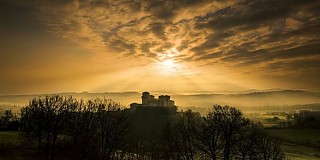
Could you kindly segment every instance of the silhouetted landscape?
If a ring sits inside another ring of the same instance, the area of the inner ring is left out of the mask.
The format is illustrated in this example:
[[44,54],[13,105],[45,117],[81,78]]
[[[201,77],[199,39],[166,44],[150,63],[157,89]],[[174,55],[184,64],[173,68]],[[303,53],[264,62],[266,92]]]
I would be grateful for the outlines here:
[[[278,90],[276,91],[260,91],[241,93],[220,93],[216,94],[212,93],[201,94],[177,94],[173,93],[169,94],[178,102],[180,108],[193,107],[204,108],[208,108],[212,106],[212,104],[231,105],[245,108],[249,110],[252,109],[252,110],[256,109],[259,110],[264,108],[273,107],[283,108],[284,109],[292,107],[291,110],[294,110],[294,106],[301,105],[312,104],[316,104],[320,103],[320,92],[313,92],[297,90]],[[139,98],[141,93],[137,92],[114,92],[92,93],[87,92],[77,93],[74,92],[70,93],[58,93],[59,95],[66,96],[70,95],[76,98],[88,100],[88,99],[101,98],[107,97],[115,101],[120,102],[124,106],[128,107],[130,103],[141,100]],[[31,99],[36,97],[44,96],[48,94],[35,94],[31,95],[4,95],[0,96],[0,106],[6,106],[7,109],[11,107],[14,111],[17,106],[18,110],[22,106],[26,104]]]
[[320,160],[320,0],[315,0],[0,0],[0,160],[290,160]]
[[[22,106],[3,104],[1,109],[0,134],[1,145],[0,152],[5,159],[16,159],[20,158],[29,159],[284,159],[292,157],[312,158],[316,159],[319,155],[320,111],[320,104],[301,104],[292,105],[290,101],[286,101],[287,105],[281,104],[274,106],[248,106],[241,109],[229,106],[213,105],[200,108],[194,107],[178,107],[171,97],[167,95],[162,95],[157,98],[149,93],[126,92],[127,93],[69,93],[45,95],[2,96],[2,101],[7,103],[20,102],[30,97],[27,105]],[[195,95],[178,95],[174,96],[194,101],[222,96],[226,99],[230,97],[259,99],[273,98],[277,95],[287,94],[286,97],[304,95],[301,103],[306,99],[315,99],[319,94],[299,91],[277,91],[273,93],[269,92],[223,95],[217,94]],[[128,99],[141,99],[126,106],[101,96],[107,96]],[[78,96],[83,98],[73,98],[72,95]],[[15,107],[13,112],[11,106]]]

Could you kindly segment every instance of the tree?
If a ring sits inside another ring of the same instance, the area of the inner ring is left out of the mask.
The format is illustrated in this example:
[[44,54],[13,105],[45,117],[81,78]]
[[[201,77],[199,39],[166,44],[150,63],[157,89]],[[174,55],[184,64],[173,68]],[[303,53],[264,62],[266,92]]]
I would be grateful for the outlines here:
[[273,160],[280,160],[285,159],[285,156],[280,147],[281,145],[280,141],[278,140],[274,137],[267,134],[264,129],[262,124],[260,123],[251,123],[249,127],[241,133],[239,140],[239,141],[236,145],[237,149],[235,155],[236,153],[235,159],[243,159],[241,160],[248,159],[254,159]]
[[[123,144],[126,131],[126,124],[125,122],[127,117],[125,111],[120,109],[120,104],[107,99],[99,100],[101,99],[96,99],[92,101],[87,102],[92,104],[90,105],[94,105],[98,108],[97,113],[98,127],[98,131],[100,134],[101,156],[102,159],[110,159],[115,157],[120,158],[124,156],[124,152],[122,147],[126,146]],[[122,152],[119,154],[118,150],[120,152],[122,148]]]
[[62,133],[65,121],[65,116],[67,113],[67,107],[75,101],[72,97],[64,97],[56,95],[51,96],[47,96],[44,98],[32,99],[29,103],[29,105],[21,109],[21,121],[23,125],[23,131],[25,131],[27,137],[32,139],[36,137],[38,144],[38,149],[39,153],[43,153],[46,160],[47,159],[53,160],[55,156],[57,148],[58,139],[58,135]]
[[261,154],[259,155],[259,159],[268,160],[280,160],[285,159],[285,156],[283,152],[282,152],[280,147],[281,143],[279,140],[273,137],[263,134],[262,134],[259,139],[258,144],[259,150]]
[[235,145],[239,139],[239,134],[241,133],[242,129],[248,126],[250,121],[243,117],[242,113],[237,109],[232,107],[226,106],[223,107],[219,105],[214,105],[212,111],[205,117],[203,119],[199,136],[199,149],[203,152],[206,157],[209,157],[214,160],[217,159],[227,159],[225,160],[231,159],[233,153],[235,149]]
[[13,121],[14,115],[12,112],[12,110],[4,110],[4,112],[1,116],[0,114],[0,130],[12,130],[9,128],[11,128],[10,126],[11,122],[14,122],[16,121]]
[[72,153],[73,151],[72,158],[75,159],[97,159],[98,150],[96,146],[98,141],[97,134],[98,123],[97,114],[97,106],[90,102],[84,102],[82,99],[73,103],[69,104],[67,117],[65,118],[67,122],[66,130],[66,134],[70,137],[70,141],[72,148]]
[[[47,96],[44,98],[32,99],[29,103],[29,105],[21,109],[21,117],[22,127],[28,142],[36,140],[38,145],[38,149],[39,153],[43,154],[45,159],[53,160],[57,153],[57,149],[58,144],[63,144],[67,146],[71,146],[72,155],[70,156],[74,159],[110,159],[115,158],[120,159],[124,157],[125,151],[124,145],[125,146],[126,116],[125,111],[121,109],[119,104],[107,99],[100,99],[90,100],[85,102],[82,100],[79,101],[71,97],[66,97],[56,95],[52,96]],[[68,154],[68,152],[64,150],[64,154]]]
[[196,133],[198,128],[198,124],[200,120],[200,115],[195,113],[190,110],[184,112],[181,117],[178,117],[178,119],[177,123],[173,125],[170,129],[168,137],[169,137],[168,142],[169,145],[172,149],[171,154],[175,155],[176,160],[177,159],[192,160],[196,158],[197,154],[196,144]]

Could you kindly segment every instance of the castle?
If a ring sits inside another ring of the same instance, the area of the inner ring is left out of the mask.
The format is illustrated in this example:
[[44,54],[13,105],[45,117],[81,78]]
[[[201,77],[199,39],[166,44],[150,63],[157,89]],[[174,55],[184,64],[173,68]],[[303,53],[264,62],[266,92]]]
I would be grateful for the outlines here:
[[147,110],[155,110],[153,109],[162,110],[167,110],[171,112],[176,112],[177,106],[175,106],[175,102],[172,100],[170,100],[170,96],[166,95],[160,95],[157,100],[154,95],[152,95],[148,92],[143,92],[141,98],[142,98],[142,102],[141,104],[135,103],[130,104],[130,108],[133,110],[142,110],[140,109]]

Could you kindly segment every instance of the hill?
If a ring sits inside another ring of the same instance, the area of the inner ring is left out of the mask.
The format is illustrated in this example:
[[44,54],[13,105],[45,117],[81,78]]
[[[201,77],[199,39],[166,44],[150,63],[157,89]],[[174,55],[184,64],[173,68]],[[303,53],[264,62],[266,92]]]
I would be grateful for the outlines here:
[[[320,103],[320,92],[313,92],[297,90],[276,90],[274,91],[258,91],[241,93],[223,94],[208,93],[204,94],[171,94],[172,99],[176,102],[177,106],[182,107],[199,107],[206,108],[210,107],[214,104],[227,105],[239,107],[250,107],[273,106],[288,106],[297,105],[312,104],[316,104]],[[83,99],[106,98],[111,99],[122,104],[122,105],[127,106],[131,103],[136,102],[140,102],[141,93],[137,92],[112,92],[94,93],[84,92],[80,93],[72,92],[66,92],[64,93],[55,93],[62,95],[70,95],[78,99]],[[31,95],[4,95],[0,96],[0,108],[11,109],[15,110],[27,104],[29,100],[35,97],[42,97],[47,94],[33,94]],[[156,96],[161,94],[155,94]]]

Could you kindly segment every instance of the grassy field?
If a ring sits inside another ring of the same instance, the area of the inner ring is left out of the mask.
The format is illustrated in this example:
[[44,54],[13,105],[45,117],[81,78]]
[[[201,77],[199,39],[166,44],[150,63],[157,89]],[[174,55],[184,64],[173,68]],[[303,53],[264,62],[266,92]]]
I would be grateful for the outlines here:
[[26,147],[21,147],[23,146],[22,144],[20,132],[14,131],[0,131],[0,160],[36,160],[41,159],[34,150],[31,149]]
[[17,160],[22,158],[16,154],[19,147],[20,141],[20,137],[19,132],[13,132],[1,131],[0,134],[0,160],[6,160],[8,159],[13,160]]
[[[244,116],[252,121],[256,122],[260,122],[266,127],[278,126],[280,122],[285,121],[287,121],[285,116],[279,116],[262,114],[256,113],[257,114],[250,113],[246,113],[248,114],[244,114]],[[277,117],[280,119],[276,121],[268,121],[268,119],[271,119],[275,117]]]
[[320,129],[267,129],[267,132],[280,138],[282,141],[294,144],[298,144],[301,145],[320,149]]
[[320,159],[320,130],[318,129],[267,129],[268,130],[266,131],[272,135],[277,136],[280,140],[284,142],[282,146],[283,151],[285,152],[287,157],[292,160],[301,160],[308,159],[313,160]]
[[283,144],[281,147],[284,152],[285,152],[287,158],[288,158],[291,160],[319,160],[320,158],[320,150],[315,148],[298,145],[287,143],[283,143]]
[[[267,129],[267,132],[278,137],[285,143],[281,146],[287,157],[292,160],[315,160],[320,159],[320,148],[312,147],[307,146],[319,145],[320,141],[320,130],[314,129]],[[10,159],[15,160],[24,159],[28,156],[31,160],[35,154],[27,150],[19,148],[19,146],[21,143],[20,136],[19,132],[0,132],[0,160],[5,160]]]
[[15,131],[0,131],[0,143],[1,147],[3,145],[18,146],[20,143],[20,136],[19,132]]

